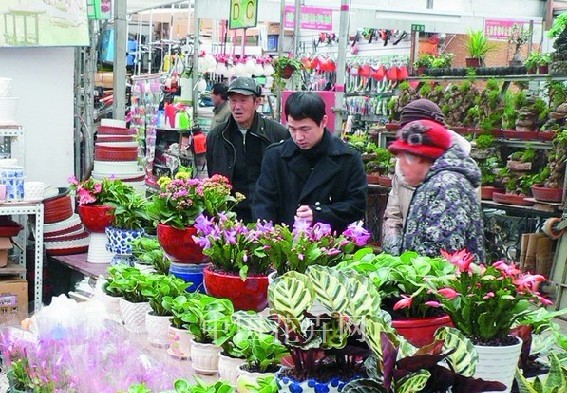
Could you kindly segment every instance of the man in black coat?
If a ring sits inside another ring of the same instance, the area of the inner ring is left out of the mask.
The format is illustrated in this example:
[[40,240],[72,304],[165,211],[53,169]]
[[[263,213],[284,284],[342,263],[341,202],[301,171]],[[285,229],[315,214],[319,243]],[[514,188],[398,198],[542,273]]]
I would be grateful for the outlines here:
[[289,97],[285,105],[285,113],[292,138],[270,147],[266,150],[253,201],[254,218],[292,225],[298,218],[310,224],[320,222],[330,224],[335,231],[342,232],[350,223],[363,219],[366,207],[367,187],[366,176],[360,155],[326,129],[328,119],[325,113],[325,103],[317,94],[308,92],[296,92]]
[[248,223],[252,220],[251,201],[254,191],[256,182],[260,174],[261,164],[265,149],[270,145],[290,137],[285,127],[275,121],[265,118],[256,112],[261,100],[261,89],[251,77],[239,77],[230,84],[228,91],[228,100],[231,112],[227,122],[221,124],[211,130],[207,137],[207,159],[208,175],[220,174],[226,176],[233,186],[233,191],[243,194],[246,198],[237,205],[235,209],[238,218]]

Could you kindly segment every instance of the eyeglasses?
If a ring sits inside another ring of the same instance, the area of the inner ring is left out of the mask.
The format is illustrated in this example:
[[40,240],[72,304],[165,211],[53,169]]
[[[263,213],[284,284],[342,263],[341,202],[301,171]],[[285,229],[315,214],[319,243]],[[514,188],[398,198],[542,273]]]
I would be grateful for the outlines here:
[[426,134],[429,128],[420,123],[415,123],[410,125],[403,128],[398,134],[398,138],[404,140],[407,144],[412,146],[421,145],[432,145],[430,138]]

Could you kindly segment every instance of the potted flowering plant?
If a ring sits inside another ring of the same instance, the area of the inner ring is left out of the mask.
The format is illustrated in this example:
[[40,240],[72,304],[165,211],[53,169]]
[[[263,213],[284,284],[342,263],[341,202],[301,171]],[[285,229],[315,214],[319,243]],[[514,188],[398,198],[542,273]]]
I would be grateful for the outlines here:
[[225,214],[224,212],[210,219],[203,215],[199,216],[196,221],[197,235],[193,238],[199,246],[203,247],[203,253],[210,257],[211,265],[204,268],[204,282],[207,293],[212,296],[230,299],[237,310],[248,310],[261,311],[267,306],[268,274],[272,271],[271,266],[272,262],[263,250],[261,238],[275,229],[271,223],[263,223],[259,221],[254,224],[245,225],[241,220],[237,220],[234,214]]
[[[454,325],[475,343],[475,348],[479,353],[480,359],[475,376],[487,379],[498,379],[510,389],[521,349],[521,340],[514,336],[510,336],[510,329],[515,322],[529,312],[530,305],[551,305],[551,301],[541,296],[538,291],[539,285],[545,277],[521,272],[514,263],[496,262],[491,265],[473,263],[474,257],[465,251],[452,254],[441,252],[445,258],[457,267],[454,278],[448,281],[444,288],[431,288],[438,300],[428,303],[432,306],[442,307],[451,318]],[[492,366],[483,366],[490,356],[496,356],[489,352],[498,344],[497,353],[509,352],[508,365],[503,357],[499,358],[500,369],[503,373],[502,377],[496,378],[490,374]],[[502,345],[511,349],[503,350]]]
[[260,240],[264,252],[272,262],[278,276],[288,271],[295,271],[304,273],[309,266],[314,265],[333,266],[345,258],[357,248],[365,245],[370,237],[370,233],[363,227],[361,221],[350,224],[344,232],[338,236],[332,233],[331,227],[327,224],[317,223],[311,226],[302,221],[295,221],[292,231],[287,225],[275,225],[272,230],[266,232]]
[[179,171],[174,179],[163,177],[159,179],[160,192],[154,195],[149,208],[150,214],[157,225],[158,240],[166,253],[172,261],[179,263],[201,263],[203,259],[202,250],[194,241],[193,237],[197,231],[193,224],[199,215],[204,214],[208,216],[213,216],[222,211],[228,211],[243,198],[239,196],[234,196],[230,193],[232,188],[226,177],[218,175],[205,179],[192,179],[187,171]]
[[341,262],[338,266],[341,269],[353,269],[369,278],[381,295],[383,309],[391,315],[393,327],[411,343],[417,346],[423,346],[432,342],[436,330],[441,326],[450,325],[451,319],[440,309],[428,306],[428,302],[435,300],[435,296],[429,292],[431,288],[441,288],[445,286],[447,281],[455,271],[455,267],[444,258],[432,258],[420,256],[416,253],[408,251],[399,256],[394,256],[383,253],[375,255],[371,248],[365,248],[356,252],[351,260]]

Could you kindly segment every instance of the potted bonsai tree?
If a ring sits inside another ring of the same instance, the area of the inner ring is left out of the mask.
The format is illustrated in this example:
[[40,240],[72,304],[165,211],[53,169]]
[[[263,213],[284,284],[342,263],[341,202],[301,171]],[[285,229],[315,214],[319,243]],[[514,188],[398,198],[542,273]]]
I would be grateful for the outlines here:
[[465,44],[466,49],[469,57],[465,58],[466,66],[469,67],[479,67],[484,66],[484,59],[487,54],[493,49],[493,45],[490,44],[487,38],[482,30],[476,31],[470,31],[467,35],[467,40]]
[[566,160],[567,160],[567,130],[562,130],[557,132],[552,142],[552,147],[547,156],[547,165],[543,167],[536,177],[534,177],[534,185],[532,185],[531,190],[536,200],[559,203],[562,202]]

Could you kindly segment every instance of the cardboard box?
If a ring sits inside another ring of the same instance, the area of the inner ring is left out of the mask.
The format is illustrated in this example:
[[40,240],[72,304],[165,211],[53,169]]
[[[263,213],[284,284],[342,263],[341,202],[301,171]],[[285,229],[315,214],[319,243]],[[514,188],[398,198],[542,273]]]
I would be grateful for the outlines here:
[[8,262],[8,255],[13,246],[10,238],[6,237],[0,237],[0,268],[6,266]]
[[94,85],[98,87],[107,88],[113,88],[113,72],[97,72],[95,75],[94,81]]
[[26,280],[20,279],[9,279],[7,280],[0,280],[0,324],[19,325],[22,320],[28,317],[28,284]]

